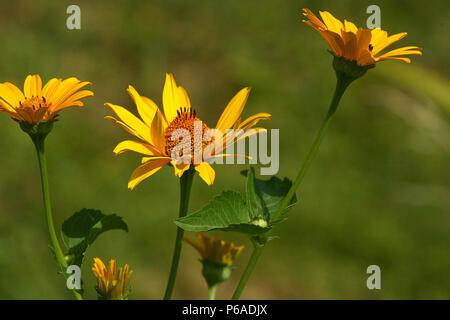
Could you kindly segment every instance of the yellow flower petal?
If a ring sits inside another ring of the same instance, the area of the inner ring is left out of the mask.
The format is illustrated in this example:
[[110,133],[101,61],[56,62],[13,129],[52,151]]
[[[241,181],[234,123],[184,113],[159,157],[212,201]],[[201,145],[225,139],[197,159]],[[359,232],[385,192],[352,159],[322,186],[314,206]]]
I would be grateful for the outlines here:
[[160,158],[147,162],[144,164],[135,169],[131,176],[129,181],[128,184],[128,188],[132,190],[141,182],[145,179],[149,177],[160,169],[172,160],[168,157],[162,159]]
[[135,103],[139,114],[142,119],[147,126],[150,127],[154,116],[158,109],[159,109],[155,103],[149,99],[145,102],[139,94],[135,89],[135,88],[130,85],[127,89],[127,91]]
[[232,99],[228,104],[218,121],[215,128],[223,132],[227,129],[232,128],[235,123],[239,118],[244,108],[248,98],[251,88],[247,87],[240,90]]
[[199,175],[209,186],[213,184],[215,179],[215,172],[213,168],[207,163],[206,162],[202,162],[201,164],[195,166],[195,170],[199,173]]
[[327,29],[338,34],[340,34],[344,27],[341,21],[337,19],[330,13],[326,11],[319,11],[319,13],[323,21],[327,27]]
[[163,101],[164,113],[165,117],[169,123],[177,117],[177,111],[181,108],[190,108],[190,102],[186,92],[182,87],[178,87],[172,74],[166,74],[166,79],[163,91]]
[[153,156],[161,155],[158,149],[148,144],[136,141],[129,140],[125,140],[118,144],[113,151],[116,155],[118,155],[124,152],[129,151],[134,151],[143,154]]
[[[149,127],[145,125],[142,121],[126,109],[120,106],[109,103],[105,103],[106,106],[127,126],[132,129],[134,135],[145,141],[149,142],[150,144],[154,145],[150,133]],[[110,116],[106,119],[112,120]]]

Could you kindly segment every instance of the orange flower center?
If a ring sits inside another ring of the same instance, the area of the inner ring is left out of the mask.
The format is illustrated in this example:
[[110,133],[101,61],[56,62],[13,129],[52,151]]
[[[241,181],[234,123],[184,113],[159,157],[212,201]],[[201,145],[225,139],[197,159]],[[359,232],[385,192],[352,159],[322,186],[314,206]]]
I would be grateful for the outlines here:
[[[172,152],[176,146],[176,155],[182,157],[188,155],[183,154],[183,150],[190,149],[190,154],[193,158],[207,146],[212,141],[204,141],[203,137],[206,131],[209,129],[206,124],[201,121],[196,115],[195,111],[184,108],[177,111],[177,116],[168,126],[165,131],[166,153],[168,156],[172,156]],[[188,132],[190,136],[187,136]]]
[[19,102],[20,106],[20,107],[25,109],[29,108],[35,111],[42,108],[48,108],[49,105],[48,105],[46,100],[45,97],[33,96],[30,98],[25,98],[25,101],[23,102]]

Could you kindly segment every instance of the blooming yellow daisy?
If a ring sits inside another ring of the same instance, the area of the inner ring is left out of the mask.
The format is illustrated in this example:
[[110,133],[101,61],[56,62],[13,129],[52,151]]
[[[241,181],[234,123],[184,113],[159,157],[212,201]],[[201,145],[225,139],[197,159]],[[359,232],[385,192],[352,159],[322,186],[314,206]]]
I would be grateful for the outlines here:
[[[156,172],[166,164],[171,164],[175,171],[175,175],[179,177],[193,165],[200,176],[208,185],[213,184],[215,177],[215,171],[207,161],[213,158],[227,156],[222,151],[234,143],[251,135],[266,130],[262,128],[256,128],[248,133],[244,132],[253,127],[261,120],[270,119],[270,113],[258,113],[241,122],[240,116],[243,110],[251,88],[245,88],[239,91],[228,104],[218,121],[215,130],[222,138],[214,142],[214,135],[209,142],[202,139],[210,131],[207,125],[198,118],[196,113],[191,107],[190,100],[186,91],[183,87],[177,85],[172,74],[166,74],[166,79],[163,91],[163,113],[152,100],[141,95],[130,85],[127,91],[136,104],[141,120],[123,107],[109,103],[105,104],[114,114],[119,119],[109,116],[105,118],[120,126],[128,132],[142,141],[127,140],[120,143],[114,149],[114,154],[120,154],[126,151],[133,151],[146,155],[142,159],[143,164],[133,171],[128,184],[128,188],[133,189],[142,181]],[[174,140],[174,135],[179,132],[185,132],[194,139],[186,140]],[[204,158],[204,152],[207,146],[212,146],[214,151],[209,158]],[[188,154],[179,153],[175,156],[180,146],[188,149]],[[238,129],[239,135],[232,134],[227,129]]]
[[351,22],[344,20],[344,24],[330,13],[326,11],[320,11],[321,21],[308,9],[303,9],[303,15],[309,20],[303,20],[303,22],[309,25],[318,31],[328,43],[336,56],[343,57],[348,60],[356,61],[359,66],[368,66],[373,65],[377,62],[387,60],[396,60],[410,63],[411,59],[404,57],[399,57],[406,55],[422,55],[422,49],[416,46],[408,46],[392,50],[383,54],[379,55],[381,51],[406,36],[406,32],[396,34],[388,36],[387,32],[378,28],[370,30],[358,28]]
[[120,267],[117,273],[117,278],[116,275],[116,261],[112,259],[109,263],[108,269],[102,261],[102,260],[98,258],[94,258],[94,262],[92,270],[97,281],[97,285],[96,289],[103,299],[123,299],[127,298],[128,292],[128,287],[134,270],[129,270],[129,267],[127,263],[123,268]]
[[51,121],[59,111],[66,108],[75,106],[79,107],[84,105],[79,99],[94,95],[92,91],[87,90],[77,91],[92,83],[88,82],[83,82],[74,77],[63,80],[54,78],[49,81],[42,88],[42,81],[40,75],[28,75],[24,83],[24,88],[23,92],[11,82],[0,83],[0,112],[4,112],[19,121],[25,121],[31,123],[38,123],[42,121]]
[[237,246],[232,242],[228,243],[223,240],[218,239],[215,235],[209,237],[202,233],[196,235],[198,236],[199,243],[192,239],[187,237],[184,238],[184,240],[195,248],[201,255],[202,259],[212,261],[224,265],[231,266],[237,256],[241,253],[245,246]]

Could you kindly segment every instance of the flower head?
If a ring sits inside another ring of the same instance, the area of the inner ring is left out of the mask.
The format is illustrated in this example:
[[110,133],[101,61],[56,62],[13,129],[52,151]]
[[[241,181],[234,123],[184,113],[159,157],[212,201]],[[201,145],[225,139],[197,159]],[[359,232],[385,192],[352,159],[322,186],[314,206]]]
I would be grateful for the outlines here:
[[335,56],[340,57],[344,57],[346,60],[355,61],[358,66],[373,66],[377,62],[388,60],[396,60],[410,63],[411,59],[400,56],[411,55],[422,55],[422,49],[416,46],[408,46],[392,50],[383,54],[380,54],[384,49],[403,38],[408,34],[405,32],[388,36],[387,32],[378,28],[370,30],[356,27],[353,23],[346,20],[343,23],[327,11],[319,11],[322,21],[319,19],[308,9],[303,9],[303,15],[309,20],[302,20],[307,24],[317,30],[329,44]]
[[229,243],[219,239],[214,235],[210,237],[202,233],[197,234],[198,242],[185,236],[184,240],[196,249],[200,254],[203,260],[208,260],[223,265],[232,266],[235,259],[242,251],[244,248],[244,246],[236,246],[233,242],[229,242]]
[[94,95],[92,91],[86,90],[78,91],[87,85],[92,84],[89,82],[83,82],[73,77],[64,80],[54,78],[49,81],[42,88],[42,81],[39,75],[28,75],[24,83],[24,88],[23,92],[11,82],[0,83],[0,111],[9,115],[19,121],[23,121],[34,124],[44,121],[48,122],[54,119],[58,112],[63,109],[76,106],[84,106],[80,99]]
[[[129,189],[134,189],[139,183],[156,172],[166,164],[172,164],[176,176],[181,177],[185,171],[193,166],[203,180],[210,186],[215,180],[215,172],[208,161],[214,158],[228,156],[221,152],[234,143],[251,135],[266,130],[262,128],[255,128],[249,133],[244,131],[253,127],[261,120],[270,119],[270,113],[258,113],[241,122],[240,116],[243,110],[251,88],[245,88],[238,92],[229,103],[219,119],[215,129],[210,130],[206,124],[201,121],[196,112],[192,107],[187,93],[183,87],[177,85],[172,74],[167,74],[163,92],[163,113],[153,101],[146,97],[142,96],[130,85],[127,90],[137,107],[141,120],[123,107],[109,103],[105,104],[114,114],[119,119],[109,116],[105,118],[120,126],[128,132],[142,141],[127,140],[118,144],[114,150],[114,154],[120,154],[126,151],[133,151],[143,154],[142,163],[131,175],[128,185]],[[237,129],[238,134],[229,134],[228,129]],[[207,156],[205,151],[211,151]],[[209,140],[204,138],[209,135]]]
[[102,299],[115,300],[122,300],[127,298],[128,294],[128,287],[134,270],[129,270],[128,264],[125,265],[124,268],[120,267],[117,272],[117,277],[116,274],[116,260],[110,260],[108,268],[106,268],[105,264],[98,258],[94,258],[94,263],[92,269],[97,281],[97,285],[96,289],[98,293]]
[[228,243],[222,240],[218,240],[216,236],[209,237],[202,233],[196,235],[200,243],[185,236],[184,240],[195,248],[200,254],[202,258],[201,262],[203,265],[202,273],[209,287],[215,286],[220,283],[227,280],[230,276],[235,258],[241,253],[245,246],[237,246],[232,242]]

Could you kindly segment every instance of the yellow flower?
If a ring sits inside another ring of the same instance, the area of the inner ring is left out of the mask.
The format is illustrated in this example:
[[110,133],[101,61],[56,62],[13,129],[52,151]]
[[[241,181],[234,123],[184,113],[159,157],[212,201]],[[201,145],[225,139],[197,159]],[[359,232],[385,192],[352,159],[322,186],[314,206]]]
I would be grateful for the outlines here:
[[[142,181],[156,172],[166,164],[171,164],[174,168],[176,176],[181,177],[185,171],[189,169],[192,163],[202,179],[209,185],[213,184],[215,177],[215,171],[208,162],[211,158],[228,156],[221,152],[237,141],[264,130],[263,128],[255,128],[249,133],[242,133],[262,120],[270,119],[270,113],[258,113],[241,122],[240,118],[251,88],[245,88],[238,92],[229,103],[219,119],[215,129],[219,132],[222,143],[215,143],[214,137],[207,143],[202,138],[208,131],[208,127],[197,116],[196,112],[191,108],[191,104],[187,93],[183,87],[177,85],[172,74],[167,74],[162,97],[164,114],[152,100],[141,95],[130,85],[127,90],[129,94],[136,104],[140,119],[124,108],[110,103],[105,104],[114,114],[119,119],[109,116],[105,117],[142,141],[127,140],[118,144],[114,150],[114,154],[120,154],[126,151],[134,151],[146,155],[142,159],[143,164],[133,171],[128,184],[128,188],[133,189]],[[186,131],[193,139],[186,143],[172,140],[175,133],[180,131]],[[189,149],[191,154],[180,154],[180,159],[173,156],[180,146]],[[207,146],[216,148],[209,158],[203,158],[204,152]],[[243,130],[238,136],[227,134],[226,129],[233,129]],[[197,122],[201,125],[196,127]]]
[[241,253],[245,246],[237,246],[232,242],[228,243],[223,240],[219,240],[215,235],[209,237],[202,233],[196,235],[198,237],[199,243],[192,239],[185,237],[184,240],[195,248],[200,254],[203,260],[207,260],[211,261],[231,267],[236,257]]
[[378,28],[370,30],[358,28],[351,22],[344,20],[344,24],[330,13],[326,11],[320,13],[323,22],[318,19],[309,9],[303,9],[303,14],[309,20],[302,20],[307,24],[317,30],[329,44],[333,51],[335,56],[342,57],[348,60],[356,61],[359,66],[368,66],[373,65],[377,62],[387,60],[396,60],[410,63],[411,59],[399,56],[410,55],[422,55],[422,49],[416,46],[409,46],[395,49],[383,54],[377,55],[387,47],[405,37],[408,33],[404,32],[388,36],[387,32]]
[[42,81],[39,75],[28,75],[24,83],[24,88],[23,92],[11,82],[0,83],[0,112],[4,112],[19,121],[25,121],[31,123],[38,123],[42,121],[51,121],[59,111],[66,108],[76,106],[83,106],[83,102],[78,100],[95,94],[88,90],[77,91],[85,86],[91,84],[90,82],[82,82],[76,78],[72,77],[64,80],[53,78],[42,88]]
[[104,263],[98,258],[94,258],[94,263],[92,269],[97,281],[97,285],[96,289],[100,296],[105,299],[126,299],[128,294],[128,287],[133,273],[133,269],[129,271],[129,267],[127,263],[123,268],[120,267],[117,273],[117,278],[116,275],[116,260],[110,260],[109,264],[109,268],[107,269]]

